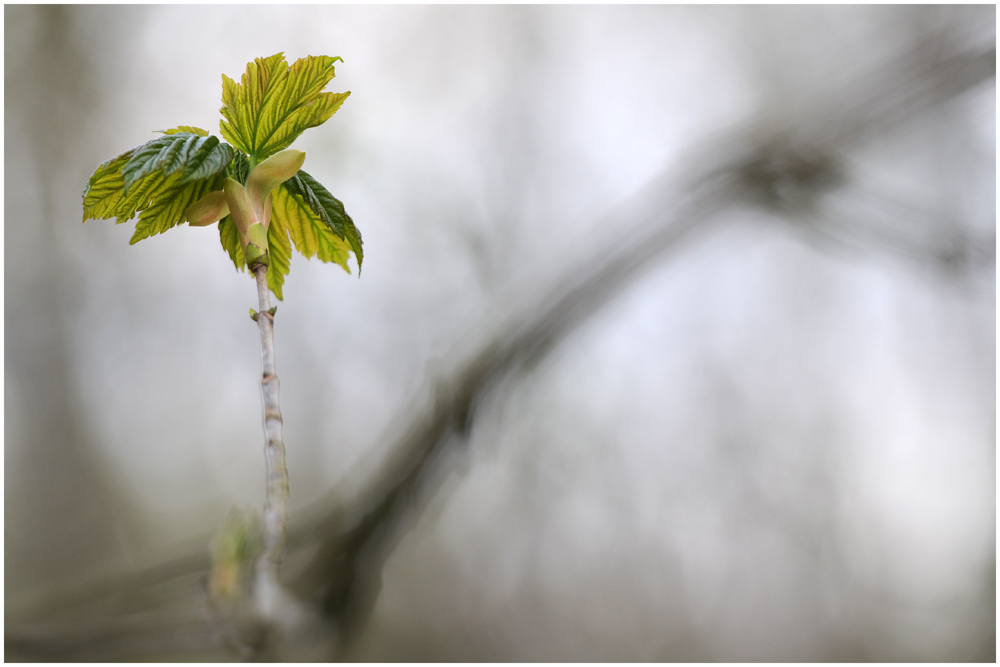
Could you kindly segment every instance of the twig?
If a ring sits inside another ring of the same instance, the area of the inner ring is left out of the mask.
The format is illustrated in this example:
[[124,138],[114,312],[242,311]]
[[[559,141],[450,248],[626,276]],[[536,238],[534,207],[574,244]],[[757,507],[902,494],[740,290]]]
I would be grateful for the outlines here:
[[252,269],[256,280],[260,311],[251,315],[258,325],[260,334],[262,367],[261,392],[263,407],[263,424],[266,438],[265,449],[267,491],[264,512],[264,542],[262,552],[257,563],[257,595],[258,609],[265,618],[271,617],[274,610],[274,596],[270,594],[278,580],[278,569],[280,565],[285,538],[287,519],[288,477],[285,459],[285,449],[282,436],[282,420],[279,403],[279,381],[276,373],[274,357],[273,322],[275,310],[271,308],[266,265],[256,264]]

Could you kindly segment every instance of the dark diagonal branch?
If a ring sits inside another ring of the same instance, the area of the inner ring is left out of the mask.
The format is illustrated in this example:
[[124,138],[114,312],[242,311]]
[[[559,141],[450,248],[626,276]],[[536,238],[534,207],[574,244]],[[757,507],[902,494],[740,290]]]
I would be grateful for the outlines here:
[[[841,151],[851,138],[855,143],[951,97],[993,75],[994,52],[962,54],[944,62],[911,64],[907,59],[888,68],[890,81],[868,78],[862,84],[861,102],[850,105],[842,117],[834,113],[832,105],[822,104],[823,113],[804,114],[807,135],[792,131],[778,132],[681,189],[664,187],[668,178],[650,187],[626,208],[637,212],[627,224],[615,223],[632,231],[618,249],[600,261],[582,261],[519,319],[484,346],[456,377],[439,384],[432,408],[409,428],[392,449],[393,457],[371,489],[347,510],[342,506],[301,528],[300,535],[324,535],[318,552],[299,579],[300,592],[317,594],[322,606],[348,633],[363,626],[380,589],[382,566],[427,494],[442,473],[437,468],[449,460],[444,454],[452,443],[464,441],[476,411],[501,380],[522,365],[538,360],[570,331],[629,285],[650,265],[729,205],[752,203],[785,214],[807,214],[825,192],[844,184],[838,166],[839,155],[822,147],[837,144]],[[887,99],[866,96],[872,91],[898,90],[900,95]],[[906,238],[896,238],[896,250],[913,252]],[[817,117],[826,119],[826,125],[814,125]],[[900,84],[890,77],[900,72]]]

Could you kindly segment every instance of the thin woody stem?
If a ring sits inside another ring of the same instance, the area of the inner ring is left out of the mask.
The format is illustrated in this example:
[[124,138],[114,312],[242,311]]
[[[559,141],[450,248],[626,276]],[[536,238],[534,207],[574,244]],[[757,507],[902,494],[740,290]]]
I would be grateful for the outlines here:
[[276,582],[285,539],[287,519],[288,478],[282,434],[282,420],[279,403],[279,381],[275,370],[273,332],[273,314],[270,310],[270,296],[266,278],[267,267],[257,263],[252,269],[256,279],[259,302],[259,312],[256,317],[260,332],[262,367],[261,391],[266,439],[265,450],[267,481],[267,492],[264,513],[264,541],[263,550],[257,564],[258,576],[262,575],[271,582]]

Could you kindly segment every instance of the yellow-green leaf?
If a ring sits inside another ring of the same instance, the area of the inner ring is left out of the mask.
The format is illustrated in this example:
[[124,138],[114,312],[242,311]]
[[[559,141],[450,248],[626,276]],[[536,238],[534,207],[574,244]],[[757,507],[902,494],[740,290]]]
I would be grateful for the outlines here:
[[325,187],[303,170],[299,170],[297,174],[283,184],[291,193],[301,196],[303,200],[322,221],[341,239],[347,241],[354,252],[358,263],[359,273],[363,262],[363,244],[360,232],[340,201],[333,196]]
[[149,206],[140,213],[135,232],[129,244],[133,244],[150,236],[164,232],[187,219],[185,213],[189,206],[210,192],[217,190],[222,187],[223,175],[217,175],[216,178],[186,183],[183,174],[177,173],[166,178]]
[[331,228],[325,224],[299,194],[293,194],[285,185],[277,187],[272,194],[272,205],[271,226],[281,226],[287,230],[298,251],[307,258],[316,257],[325,262],[334,262],[350,273],[347,261],[352,248],[346,241],[337,236]]
[[323,88],[335,77],[334,62],[342,59],[325,56],[310,56],[298,60],[289,67],[282,53],[266,58],[259,58],[249,64],[239,84],[223,74],[223,106],[220,111],[225,119],[219,122],[222,136],[235,147],[247,153],[254,164],[287,147],[306,129],[320,125],[336,112],[350,93],[337,93],[323,92]]
[[154,172],[135,183],[128,193],[123,195],[115,213],[118,225],[133,218],[137,212],[147,208],[168,186],[168,178],[161,172]]
[[224,250],[228,253],[237,270],[242,271],[246,269],[245,257],[243,252],[238,230],[231,215],[228,215],[219,222],[220,241]]
[[[136,149],[132,149],[101,164],[90,178],[86,187],[83,192],[83,220],[92,219],[106,219],[118,215],[119,206],[123,198],[124,178],[121,172],[122,168],[131,158]],[[123,222],[129,218],[119,218],[119,222]]]
[[157,131],[166,135],[170,135],[180,133],[191,133],[203,137],[207,137],[210,133],[206,130],[192,126],[178,126],[178,127],[164,131]]
[[132,149],[99,166],[83,192],[84,219],[115,217],[120,224],[141,213],[131,243],[164,231],[185,220],[185,209],[209,192],[220,189],[228,166],[235,153],[229,145],[219,143],[217,137],[203,137],[191,132],[175,132]]
[[269,263],[267,273],[267,280],[268,286],[279,300],[283,300],[282,289],[285,277],[290,271],[291,249],[287,230],[280,224],[275,224],[273,217],[267,233]]

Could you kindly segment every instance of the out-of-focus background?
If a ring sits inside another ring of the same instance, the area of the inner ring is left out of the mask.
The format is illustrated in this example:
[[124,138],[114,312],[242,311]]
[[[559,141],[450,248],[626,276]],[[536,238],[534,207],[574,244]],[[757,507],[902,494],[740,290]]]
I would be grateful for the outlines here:
[[[504,374],[476,401],[474,419],[442,446],[441,470],[413,501],[413,520],[386,556],[375,606],[346,657],[357,660],[995,660],[996,418],[995,369],[995,7],[688,7],[12,6],[5,6],[5,607],[7,619],[88,582],[148,568],[203,548],[231,506],[261,506],[264,491],[257,332],[246,311],[256,303],[253,280],[233,269],[214,228],[181,227],[129,247],[134,223],[82,222],[81,191],[97,164],[180,123],[218,131],[222,72],[237,79],[251,59],[283,51],[290,62],[313,53],[343,57],[329,90],[353,92],[336,116],[298,139],[309,172],[341,199],[365,237],[363,273],[294,257],[274,328],[294,517],[361,483],[358,463],[390,454],[391,437],[427,409],[439,378],[453,377],[512,322],[544,322],[552,300],[610,262],[619,268],[537,354]],[[628,243],[659,224],[689,231],[644,257]],[[659,214],[681,200],[687,212]]]

